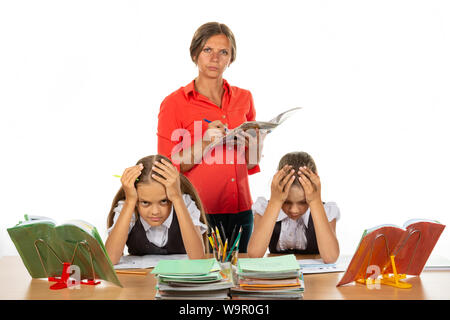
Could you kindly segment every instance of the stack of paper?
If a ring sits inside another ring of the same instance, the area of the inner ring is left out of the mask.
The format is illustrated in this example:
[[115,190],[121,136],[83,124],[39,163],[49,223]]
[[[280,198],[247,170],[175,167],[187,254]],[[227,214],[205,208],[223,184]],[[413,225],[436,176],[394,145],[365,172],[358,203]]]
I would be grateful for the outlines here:
[[345,272],[351,259],[351,255],[341,255],[335,263],[325,264],[322,259],[303,259],[297,260],[303,274],[331,273],[336,272]]
[[160,260],[152,272],[157,277],[157,291],[155,297],[157,299],[172,299],[193,300],[200,299],[215,300],[228,299],[228,291],[233,285],[232,280],[222,272],[219,264],[215,258],[210,259],[188,260]]
[[233,299],[302,299],[304,290],[304,285],[303,276],[298,263],[293,254],[274,257],[256,258],[239,258],[236,272],[237,274],[237,285],[231,288],[231,295]]

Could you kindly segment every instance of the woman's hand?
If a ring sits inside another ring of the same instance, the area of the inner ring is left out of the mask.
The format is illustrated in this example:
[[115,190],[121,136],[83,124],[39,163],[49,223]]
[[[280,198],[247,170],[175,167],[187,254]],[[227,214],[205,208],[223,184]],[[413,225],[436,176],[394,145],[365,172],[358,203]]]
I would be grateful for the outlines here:
[[208,129],[205,131],[203,140],[209,142],[213,142],[217,139],[222,137],[227,134],[226,133],[226,125],[224,124],[219,120],[211,121],[208,125]]
[[313,172],[310,168],[303,166],[305,167],[300,167],[298,172],[299,176],[299,181],[304,189],[306,201],[310,206],[314,202],[322,203],[321,196],[321,184],[319,176]]
[[126,199],[126,200],[133,201],[137,201],[138,195],[137,197],[137,192],[135,187],[135,183],[136,179],[140,176],[143,166],[140,162],[140,164],[130,167],[126,169],[125,170],[121,178],[122,187],[125,193]]
[[276,173],[273,178],[271,186],[271,196],[270,201],[274,202],[283,203],[287,199],[289,192],[291,186],[295,179],[294,172],[295,172],[290,165],[286,165]]
[[263,142],[268,132],[262,131],[265,133],[261,133],[257,127],[256,129],[250,129],[246,131],[242,131],[237,134],[237,141],[238,145],[245,146],[245,152],[246,162],[251,168],[257,165],[260,161],[263,144]]
[[153,173],[152,178],[164,185],[166,190],[166,194],[169,201],[173,202],[178,199],[182,197],[181,189],[180,184],[180,178],[178,170],[169,162],[165,159],[161,159],[161,162],[155,160],[152,170],[160,174],[163,178],[160,177],[154,174]]

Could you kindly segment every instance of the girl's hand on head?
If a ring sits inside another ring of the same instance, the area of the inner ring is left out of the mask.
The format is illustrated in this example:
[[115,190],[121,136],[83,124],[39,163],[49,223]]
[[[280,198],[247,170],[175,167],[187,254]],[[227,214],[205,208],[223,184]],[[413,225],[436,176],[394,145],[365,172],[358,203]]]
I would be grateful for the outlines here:
[[309,205],[314,202],[318,202],[322,203],[321,196],[321,186],[320,177],[316,174],[308,167],[300,167],[298,172],[299,176],[299,181],[304,189],[306,201]]
[[270,201],[279,202],[284,203],[288,196],[290,188],[295,179],[294,173],[295,172],[290,165],[286,165],[276,173],[273,178],[271,186],[271,196]]
[[127,201],[128,200],[133,201],[137,201],[138,195],[137,197],[137,192],[135,186],[135,182],[142,172],[143,166],[142,164],[139,164],[132,167],[127,168],[122,175],[121,179],[122,187],[125,193]]
[[161,161],[155,161],[152,170],[160,174],[163,178],[160,177],[154,174],[153,173],[152,178],[161,183],[165,186],[167,197],[169,201],[174,202],[178,198],[182,197],[181,188],[180,178],[179,173],[175,166],[174,166],[168,161],[164,159],[159,160]]

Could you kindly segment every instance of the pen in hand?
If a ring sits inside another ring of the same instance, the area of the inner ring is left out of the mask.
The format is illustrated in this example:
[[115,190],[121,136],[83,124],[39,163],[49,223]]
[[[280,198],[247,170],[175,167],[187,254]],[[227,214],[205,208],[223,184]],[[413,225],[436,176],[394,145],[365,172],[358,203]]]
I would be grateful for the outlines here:
[[[229,130],[226,125],[225,127],[224,125],[225,133],[228,134]],[[211,123],[212,121],[205,118],[203,120],[208,123]]]

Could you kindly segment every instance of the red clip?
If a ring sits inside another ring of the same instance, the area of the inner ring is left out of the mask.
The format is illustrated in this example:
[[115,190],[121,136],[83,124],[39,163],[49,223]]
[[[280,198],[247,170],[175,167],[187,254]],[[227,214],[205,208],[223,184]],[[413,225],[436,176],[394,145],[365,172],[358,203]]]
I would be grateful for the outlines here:
[[70,263],[64,262],[63,265],[63,269],[62,274],[60,278],[53,277],[49,277],[48,280],[48,281],[55,282],[57,282],[51,286],[50,285],[50,289],[55,290],[66,288],[67,288],[67,279],[68,281],[70,275],[68,272],[68,268],[70,267]]
[[[49,276],[48,281],[53,282],[57,282],[49,287],[53,290],[63,289],[68,287],[67,283],[69,279],[70,275],[68,271],[69,268],[71,264],[67,262],[63,262],[63,269],[62,274],[60,278],[54,277],[50,277]],[[80,281],[80,284],[87,285],[96,285],[100,284],[100,281],[95,281],[95,279],[88,279],[84,281]]]
[[100,281],[95,281],[95,279],[86,279],[88,280],[83,281],[85,282],[81,281],[81,284],[86,285],[96,285],[100,284]]

